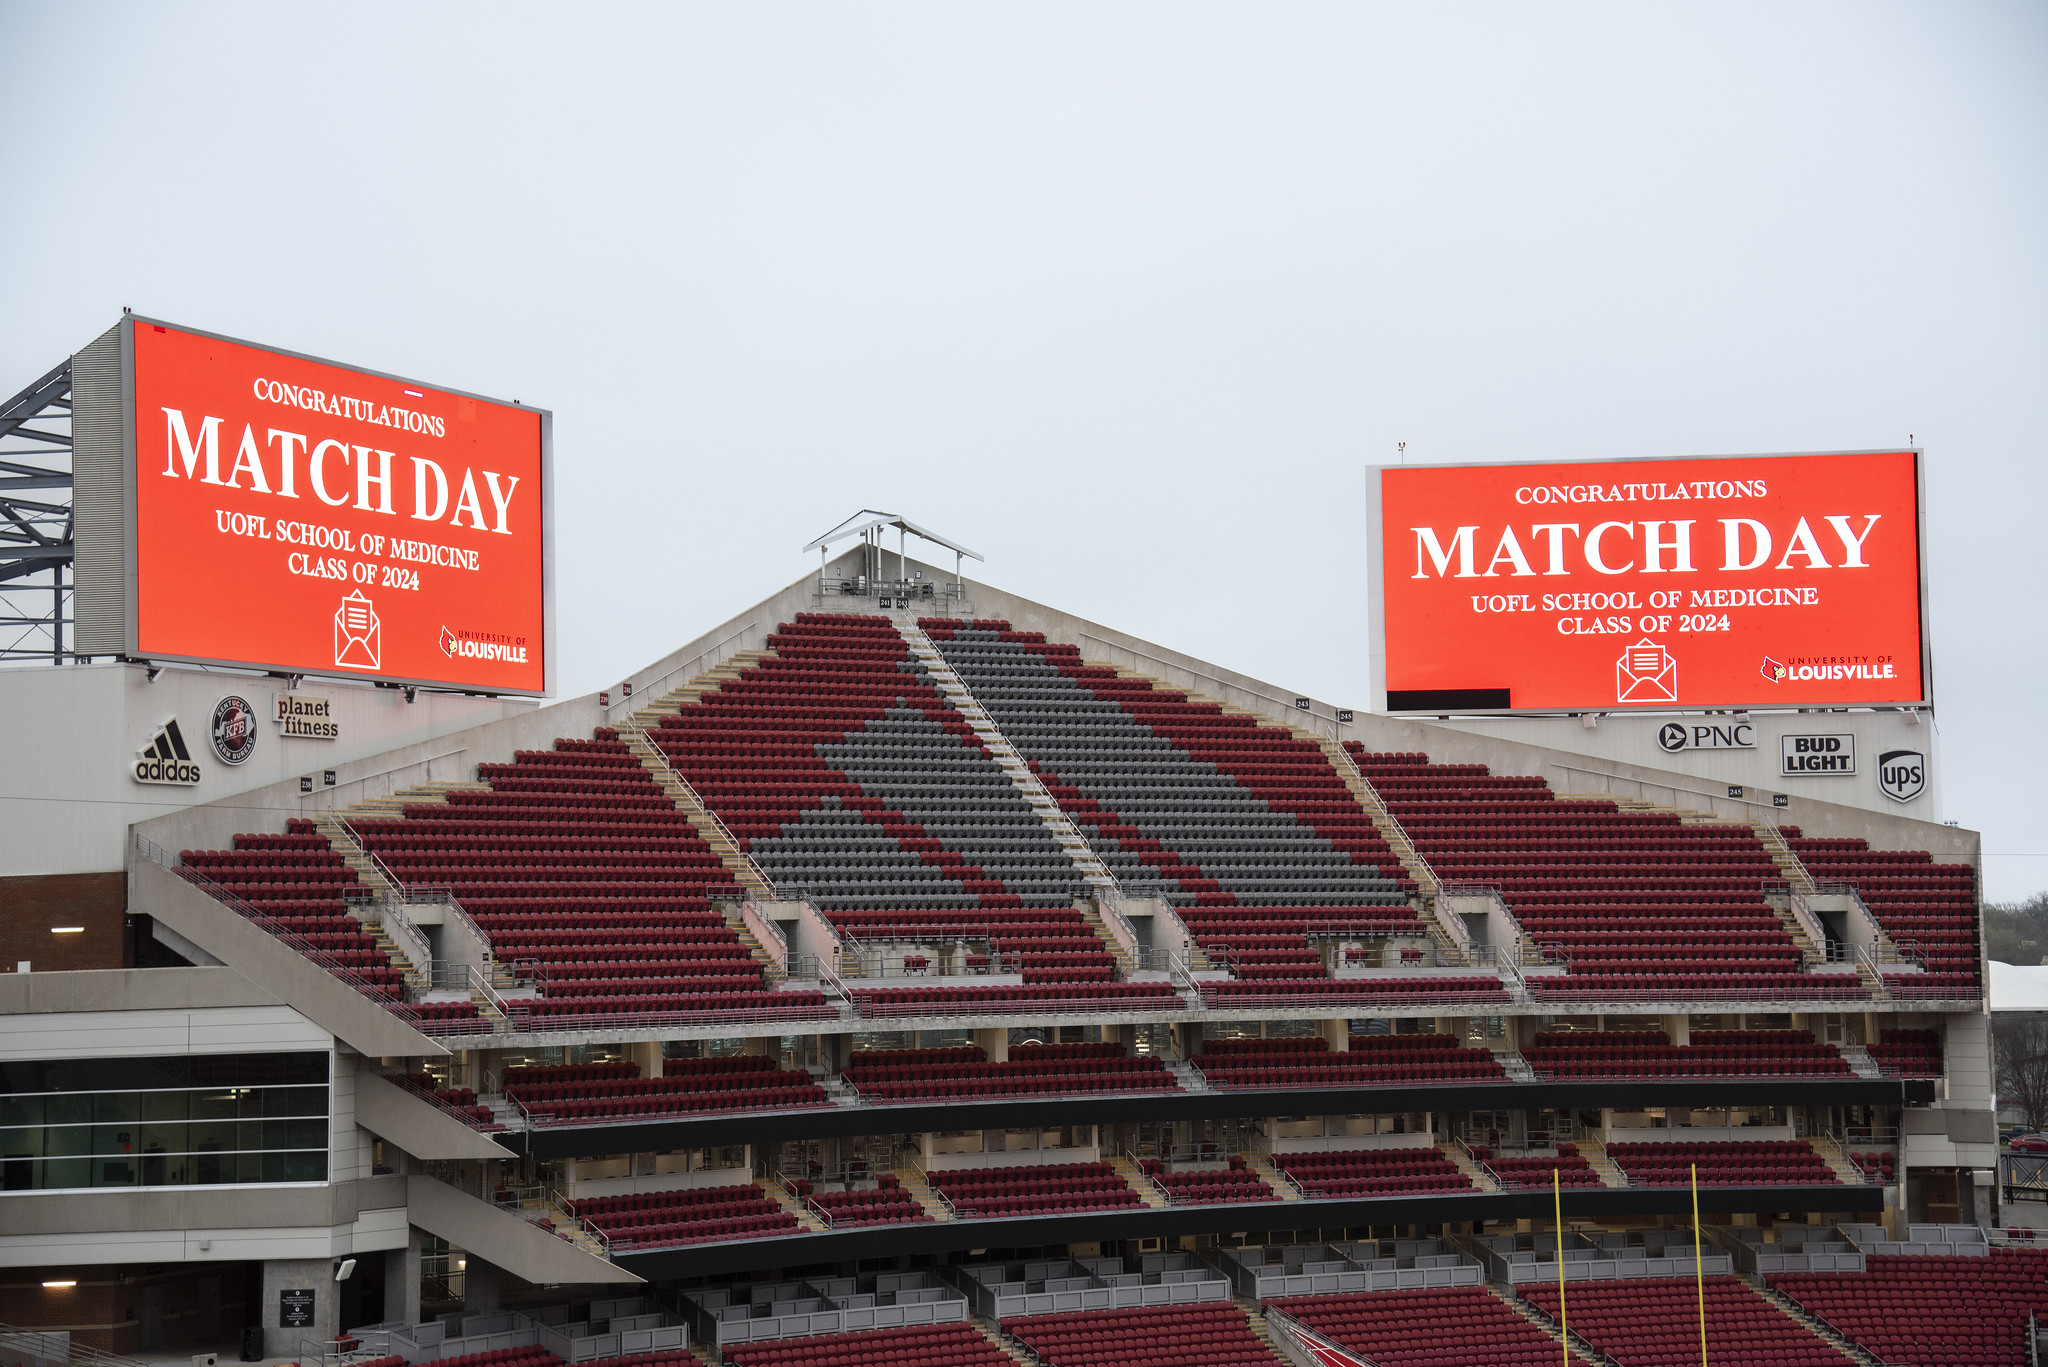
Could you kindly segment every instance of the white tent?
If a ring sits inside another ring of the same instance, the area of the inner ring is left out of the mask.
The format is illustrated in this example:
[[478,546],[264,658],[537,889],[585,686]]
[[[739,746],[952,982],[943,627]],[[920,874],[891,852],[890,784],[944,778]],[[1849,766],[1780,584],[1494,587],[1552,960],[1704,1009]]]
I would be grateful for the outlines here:
[[2018,966],[1990,960],[1989,965],[1990,1008],[1993,1013],[2010,1012],[2048,1012],[2048,966]]

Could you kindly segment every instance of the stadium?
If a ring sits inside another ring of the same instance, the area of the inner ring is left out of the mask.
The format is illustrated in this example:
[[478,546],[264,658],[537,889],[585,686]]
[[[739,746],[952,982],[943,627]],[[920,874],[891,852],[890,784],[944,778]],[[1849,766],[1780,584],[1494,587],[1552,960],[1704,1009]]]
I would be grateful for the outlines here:
[[[1386,469],[1371,482],[1373,697],[1314,699],[982,581],[974,533],[865,509],[830,530],[782,526],[796,577],[744,608],[698,586],[667,603],[697,634],[599,693],[556,698],[552,417],[545,411],[127,316],[0,410],[0,453],[58,530],[9,537],[6,582],[46,595],[46,661],[0,671],[7,792],[34,796],[5,843],[0,1345],[9,1364],[179,1356],[380,1367],[982,1367],[1736,1363],[2028,1364],[2048,1261],[1999,1205],[1977,833],[1940,820],[1916,451],[1707,458],[1601,467]],[[1832,632],[1768,626],[1824,602]]]

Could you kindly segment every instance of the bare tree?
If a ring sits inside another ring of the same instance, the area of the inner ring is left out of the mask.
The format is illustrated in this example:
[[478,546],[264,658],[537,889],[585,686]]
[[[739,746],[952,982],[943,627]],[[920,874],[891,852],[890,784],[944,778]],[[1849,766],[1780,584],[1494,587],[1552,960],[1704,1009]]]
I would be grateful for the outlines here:
[[2048,1129],[2048,1016],[2029,1014],[1997,1018],[1993,1028],[1996,1077],[2000,1104],[2018,1108],[2030,1129]]

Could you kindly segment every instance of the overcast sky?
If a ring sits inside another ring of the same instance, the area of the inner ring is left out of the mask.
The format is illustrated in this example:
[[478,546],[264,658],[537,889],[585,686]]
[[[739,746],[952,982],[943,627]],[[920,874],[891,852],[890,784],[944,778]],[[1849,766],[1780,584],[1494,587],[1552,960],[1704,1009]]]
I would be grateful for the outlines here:
[[1207,5],[250,6],[0,4],[4,289],[0,296],[0,391],[12,392],[133,309],[192,325],[554,409],[563,690],[605,686],[805,571],[801,545],[862,505],[893,509],[985,551],[988,580],[1205,658],[1337,701],[1365,698],[1363,479],[1368,463],[1495,460],[1926,446],[1937,698],[1948,816],[1985,831],[1990,895],[2008,899],[2048,887],[2043,431],[2048,399],[2048,8],[2039,4]]

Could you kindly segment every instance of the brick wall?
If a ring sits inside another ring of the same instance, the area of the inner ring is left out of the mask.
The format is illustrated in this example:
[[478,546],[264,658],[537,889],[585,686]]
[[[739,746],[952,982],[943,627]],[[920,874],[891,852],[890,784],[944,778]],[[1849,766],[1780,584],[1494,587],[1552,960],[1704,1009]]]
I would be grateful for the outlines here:
[[[14,972],[18,961],[28,960],[36,972],[124,968],[126,887],[125,873],[117,872],[0,878],[0,971]],[[51,933],[58,926],[83,926],[78,933]]]
[[[0,1269],[0,1323],[26,1329],[71,1332],[73,1343],[123,1355],[154,1351],[238,1346],[244,1317],[248,1264],[226,1261],[202,1268],[173,1265],[79,1265]],[[74,1280],[76,1286],[49,1288],[44,1281]]]

